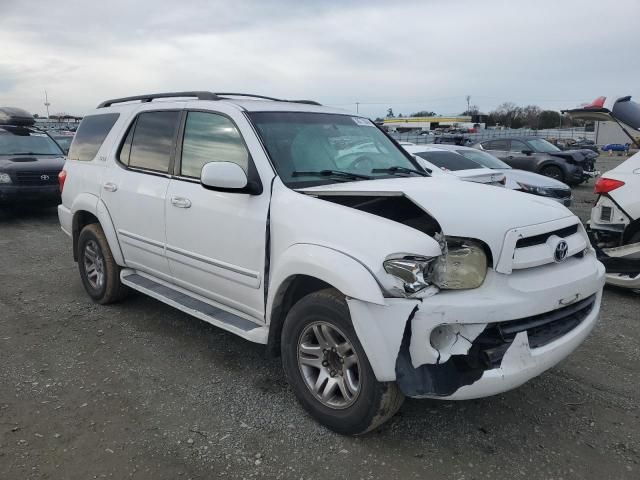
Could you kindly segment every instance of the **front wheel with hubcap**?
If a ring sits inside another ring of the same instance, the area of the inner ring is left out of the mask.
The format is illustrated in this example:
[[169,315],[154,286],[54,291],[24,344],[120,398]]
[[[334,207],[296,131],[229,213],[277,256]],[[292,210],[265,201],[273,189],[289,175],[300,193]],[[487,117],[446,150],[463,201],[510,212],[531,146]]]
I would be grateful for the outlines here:
[[564,182],[564,174],[563,170],[559,167],[555,165],[549,165],[541,168],[540,174],[560,181]]
[[349,310],[343,295],[333,289],[327,289],[306,295],[292,307],[285,320],[282,333],[281,344],[284,371],[298,399],[306,410],[318,421],[334,431],[344,434],[362,434],[374,429],[396,413],[404,399],[395,382],[378,382],[354,330],[350,319]]

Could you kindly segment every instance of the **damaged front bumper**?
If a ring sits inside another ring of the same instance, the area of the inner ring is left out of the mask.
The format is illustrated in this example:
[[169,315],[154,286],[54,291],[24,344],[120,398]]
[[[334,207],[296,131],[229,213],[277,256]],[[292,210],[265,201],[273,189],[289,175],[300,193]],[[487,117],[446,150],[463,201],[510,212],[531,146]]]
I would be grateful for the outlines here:
[[563,263],[516,271],[509,275],[500,274],[490,270],[481,288],[463,291],[442,291],[428,298],[416,299],[389,298],[384,306],[348,299],[351,316],[356,332],[379,381],[396,381],[406,396],[452,399],[467,399],[489,396],[515,388],[555,365],[573,351],[586,337],[595,325],[599,311],[604,280],[604,268],[590,251],[582,258],[572,258]]

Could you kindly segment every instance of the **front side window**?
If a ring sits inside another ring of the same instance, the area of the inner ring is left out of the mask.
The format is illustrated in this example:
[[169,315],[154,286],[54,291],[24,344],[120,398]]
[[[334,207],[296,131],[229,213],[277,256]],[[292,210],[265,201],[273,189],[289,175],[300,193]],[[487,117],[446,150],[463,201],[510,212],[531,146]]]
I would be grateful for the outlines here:
[[246,173],[248,165],[248,152],[241,137],[240,133],[231,120],[224,116],[219,114],[199,112],[189,112],[186,120],[182,150],[181,169],[180,174],[189,177],[200,178],[202,167],[207,163],[224,161],[238,164]]
[[116,113],[109,113],[84,117],[69,148],[68,158],[72,160],[87,161],[93,160],[108,134],[111,130],[120,115]]
[[527,141],[531,147],[531,151],[532,150],[536,152],[551,153],[562,151],[560,149],[546,140],[541,138],[533,139]]
[[15,126],[3,126],[0,130],[0,155],[63,155],[63,153],[55,141],[46,134],[25,127]]
[[146,112],[139,115],[133,132],[129,132],[132,136],[129,147],[127,143],[129,139],[128,135],[120,155],[120,159],[123,163],[127,163],[123,156],[124,152],[128,153],[128,166],[164,173],[168,172],[173,150],[174,140],[176,135],[180,111],[155,111],[153,112]]
[[412,161],[385,135],[369,120],[349,115],[302,112],[253,112],[249,115],[282,181],[292,188],[333,183],[337,181],[353,181],[371,178],[389,177],[388,169],[392,167],[403,169],[419,170],[424,176],[423,168]]
[[510,151],[520,153],[524,150],[530,150],[530,149],[524,142],[517,140],[512,140],[511,142]]

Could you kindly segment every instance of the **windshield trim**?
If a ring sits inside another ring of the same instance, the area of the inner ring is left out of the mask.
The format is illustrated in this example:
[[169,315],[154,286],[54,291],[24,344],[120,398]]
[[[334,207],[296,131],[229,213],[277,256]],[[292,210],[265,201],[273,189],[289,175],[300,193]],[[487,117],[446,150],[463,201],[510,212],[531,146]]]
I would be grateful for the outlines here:
[[269,151],[266,146],[263,138],[253,120],[250,114],[259,113],[280,113],[303,114],[320,114],[362,118],[370,121],[375,128],[383,134],[386,138],[392,142],[399,151],[417,170],[424,171],[428,177],[432,176],[430,172],[420,165],[417,160],[398,143],[392,136],[373,121],[365,117],[341,112],[322,112],[306,110],[305,111],[293,110],[270,110],[266,109],[249,111],[243,108],[242,113],[249,124],[263,151],[267,159],[275,177],[278,177],[284,186],[293,190],[297,190],[301,189],[327,185],[332,185],[340,183],[349,183],[363,181],[372,181],[380,179],[407,178],[389,174],[387,175],[378,175],[370,179],[338,180],[327,179],[302,182],[302,185],[297,185],[298,182],[285,182],[279,173]]

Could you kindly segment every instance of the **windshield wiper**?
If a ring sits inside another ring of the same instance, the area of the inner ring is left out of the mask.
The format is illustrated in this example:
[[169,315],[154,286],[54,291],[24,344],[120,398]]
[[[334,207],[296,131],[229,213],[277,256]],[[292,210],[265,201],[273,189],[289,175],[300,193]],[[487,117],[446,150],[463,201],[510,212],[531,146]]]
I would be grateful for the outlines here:
[[415,169],[398,166],[391,166],[393,167],[373,169],[371,173],[389,173],[391,174],[402,173],[406,174],[413,173],[426,177],[431,175],[425,171],[422,171]]
[[371,179],[372,177],[366,175],[355,173],[337,170],[325,169],[326,170],[312,171],[294,171],[292,174],[293,177],[304,176],[311,176],[334,177],[340,177],[346,180],[362,179],[367,180]]

